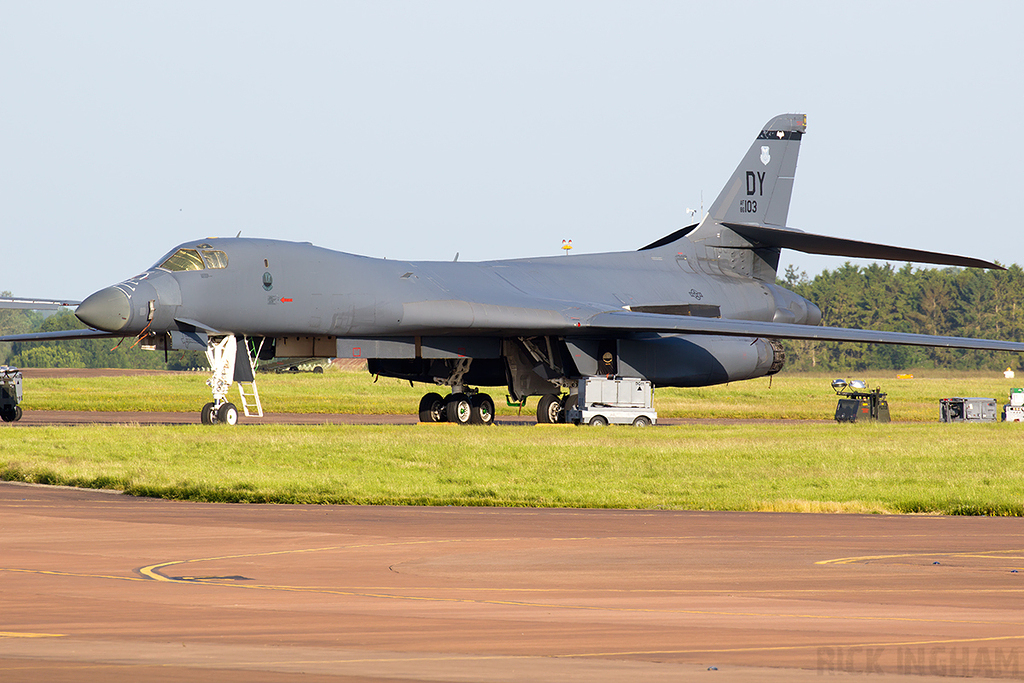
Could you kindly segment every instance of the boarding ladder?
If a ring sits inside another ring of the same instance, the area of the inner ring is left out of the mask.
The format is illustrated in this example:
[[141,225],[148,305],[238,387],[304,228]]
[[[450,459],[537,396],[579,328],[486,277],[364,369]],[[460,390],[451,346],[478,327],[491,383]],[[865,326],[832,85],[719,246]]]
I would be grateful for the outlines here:
[[246,417],[263,417],[263,412],[255,379],[258,354],[260,349],[256,349],[256,358],[254,358],[253,350],[246,339],[244,345],[246,350],[246,354],[250,369],[250,375],[253,379],[250,381],[238,381],[241,406]]

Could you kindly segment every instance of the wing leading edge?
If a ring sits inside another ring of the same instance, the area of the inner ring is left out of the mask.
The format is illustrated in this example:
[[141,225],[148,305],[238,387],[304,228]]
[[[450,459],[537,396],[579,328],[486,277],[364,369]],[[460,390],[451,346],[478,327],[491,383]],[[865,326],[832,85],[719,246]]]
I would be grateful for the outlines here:
[[127,336],[122,333],[114,333],[89,328],[85,329],[63,330],[0,336],[0,342],[31,342],[54,341],[64,341],[86,339],[123,338]]
[[81,301],[63,299],[58,300],[26,298],[6,297],[0,297],[0,309],[50,310],[55,310],[66,307],[74,307],[79,305]]
[[1018,342],[894,332],[767,322],[749,321],[642,313],[627,311],[611,311],[593,315],[580,329],[612,331],[626,333],[645,332],[756,337],[826,341],[875,343],[1000,351],[1024,352],[1024,343]]

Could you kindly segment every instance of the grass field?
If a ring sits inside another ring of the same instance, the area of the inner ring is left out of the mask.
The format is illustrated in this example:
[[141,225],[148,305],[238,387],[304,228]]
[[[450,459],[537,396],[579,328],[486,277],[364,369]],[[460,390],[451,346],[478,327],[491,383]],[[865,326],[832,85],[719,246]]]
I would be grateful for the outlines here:
[[[775,419],[833,419],[837,399],[829,386],[832,376],[784,372],[773,377],[697,389],[664,388],[655,390],[655,406],[662,417],[764,418]],[[205,383],[206,375],[199,373],[82,378],[27,378],[24,382],[24,410],[167,411],[195,412],[211,398]],[[429,388],[383,377],[375,382],[368,373],[332,370],[319,376],[311,373],[258,375],[257,381],[264,406],[268,412],[295,413],[415,414],[420,398]],[[937,420],[939,399],[951,396],[989,396],[1004,404],[1011,387],[1024,386],[1024,379],[1007,380],[997,373],[956,374],[933,371],[915,373],[914,379],[896,380],[894,372],[883,375],[855,375],[888,393],[893,421],[930,422]],[[499,416],[513,414],[519,409],[506,406],[504,387],[491,390]],[[531,399],[524,412],[535,412],[536,398]]]
[[[930,373],[912,380],[866,377],[888,392],[895,422],[887,425],[839,425],[831,422],[715,423],[640,430],[628,427],[600,429],[559,426],[470,428],[448,425],[392,426],[100,426],[13,428],[0,431],[0,479],[118,489],[137,495],[228,502],[539,506],[1008,515],[1024,515],[1024,424],[938,424],[937,398],[956,395],[988,395],[1003,403],[1014,381],[984,376]],[[703,389],[657,391],[657,408],[662,416],[830,419],[836,402],[826,376],[781,375],[776,378]],[[194,410],[208,398],[201,374],[76,380],[25,380],[25,409]],[[382,379],[376,386],[366,374],[338,372],[321,375],[287,375],[259,377],[268,411],[412,413],[425,388]]]
[[133,494],[192,500],[243,502],[538,506],[802,511],[905,512],[1019,515],[1024,513],[1024,482],[1019,424],[923,424],[849,425],[796,423],[771,425],[737,424],[677,426],[643,430],[578,428],[569,426],[468,428],[451,425],[395,426],[254,426],[230,428],[122,426],[56,427],[5,430],[0,441],[0,475],[3,479],[123,490]]

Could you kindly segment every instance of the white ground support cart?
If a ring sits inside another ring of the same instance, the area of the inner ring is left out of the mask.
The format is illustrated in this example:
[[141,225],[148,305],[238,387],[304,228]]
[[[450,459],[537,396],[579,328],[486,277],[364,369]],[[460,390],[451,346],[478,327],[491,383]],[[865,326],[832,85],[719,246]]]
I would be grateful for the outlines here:
[[1024,422],[1024,389],[1020,388],[1013,388],[1009,396],[1009,402],[1004,406],[1003,415],[1003,421],[1010,422]]
[[631,424],[637,426],[649,426],[657,423],[657,414],[652,405],[653,393],[651,381],[633,378],[611,377],[589,377],[579,381],[577,405],[566,410],[566,421],[577,425],[586,424],[600,426],[611,424]]

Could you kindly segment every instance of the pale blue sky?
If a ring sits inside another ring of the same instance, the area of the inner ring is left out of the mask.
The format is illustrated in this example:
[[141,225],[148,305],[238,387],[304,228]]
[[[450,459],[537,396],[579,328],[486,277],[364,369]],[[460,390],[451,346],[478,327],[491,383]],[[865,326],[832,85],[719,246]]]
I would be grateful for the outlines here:
[[[757,3],[753,2],[207,2],[3,2],[0,6],[0,207],[4,250],[0,287],[20,296],[79,298],[142,271],[180,241],[211,236],[254,236],[295,240],[361,254],[405,259],[470,260],[559,254],[562,239],[573,239],[576,253],[635,249],[691,222],[685,209],[709,205],[766,120],[792,110],[809,115],[788,224],[809,231],[1024,264],[1024,175],[1019,136],[1024,114],[1024,2]],[[784,260],[812,273],[844,261],[785,252]]]

